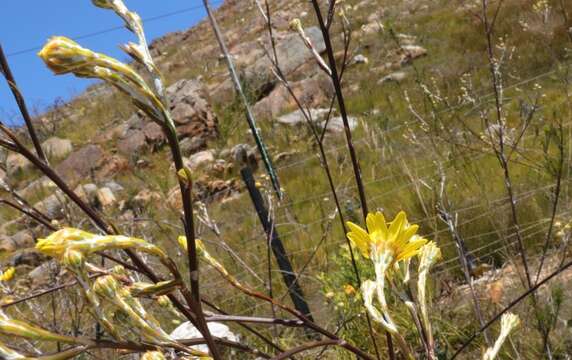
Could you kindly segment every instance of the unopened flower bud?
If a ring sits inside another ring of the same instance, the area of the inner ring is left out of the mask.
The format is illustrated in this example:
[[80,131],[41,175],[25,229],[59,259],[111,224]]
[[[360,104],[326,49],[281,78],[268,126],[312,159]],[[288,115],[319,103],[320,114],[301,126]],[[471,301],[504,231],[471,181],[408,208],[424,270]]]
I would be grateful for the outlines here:
[[101,8],[109,9],[113,9],[113,0],[92,0],[93,5],[94,5]]
[[16,269],[13,267],[9,267],[0,274],[0,281],[5,282],[12,280],[15,274]]
[[114,277],[110,275],[105,276],[101,276],[94,282],[93,287],[94,292],[101,296],[108,298],[113,298],[117,296],[120,285]]
[[63,263],[65,266],[77,269],[82,267],[85,259],[81,252],[74,250],[70,250],[65,251],[63,258]]
[[56,36],[49,39],[48,43],[41,50],[38,55],[55,74],[63,74],[78,70],[93,62],[95,53],[82,47],[74,41],[66,37]]
[[141,358],[141,360],[164,360],[166,359],[164,355],[161,352],[157,351],[152,351],[150,352],[146,352]]

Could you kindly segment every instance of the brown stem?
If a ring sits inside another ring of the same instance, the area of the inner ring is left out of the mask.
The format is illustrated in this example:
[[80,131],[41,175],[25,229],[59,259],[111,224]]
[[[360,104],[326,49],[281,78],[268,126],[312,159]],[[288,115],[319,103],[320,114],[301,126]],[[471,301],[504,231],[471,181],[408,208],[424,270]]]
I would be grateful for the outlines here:
[[[365,191],[361,174],[361,170],[352,139],[352,134],[349,125],[348,117],[342,89],[341,82],[338,72],[333,49],[328,28],[325,23],[317,0],[311,0],[312,4],[320,27],[325,45],[331,72],[331,77],[334,87],[340,113],[343,122],[346,141],[352,164],[355,179],[358,190],[364,221],[364,223],[368,213],[368,209]],[[395,360],[395,352],[390,334],[386,332],[386,338],[390,360]],[[378,359],[380,358],[375,340],[372,336]]]
[[0,70],[5,78],[18,105],[20,111],[25,122],[36,152],[40,159],[47,164],[48,162],[47,158],[44,153],[36,133],[24,99],[18,87],[15,79],[12,73],[1,45],[0,43]]
[[[193,310],[197,327],[205,338],[212,356],[216,360],[221,358],[208,327],[203,314],[201,303],[199,280],[199,269],[196,246],[192,202],[192,180],[189,173],[186,180],[178,176],[183,206],[183,223],[188,246],[187,247],[187,256],[189,268],[189,275],[191,287],[191,294],[186,291],[186,287],[182,286],[181,291],[190,308]],[[185,171],[182,155],[174,126],[170,122],[163,125],[163,129],[167,138],[177,173],[180,171]]]
[[317,347],[328,346],[334,345],[343,346],[340,341],[329,339],[325,339],[327,340],[323,340],[301,345],[279,354],[271,359],[274,360],[281,360],[286,359],[294,355]]
[[16,204],[8,200],[4,199],[0,199],[0,204],[5,204],[15,209],[25,215],[31,218],[37,222],[45,226],[49,229],[53,231],[57,230],[56,229],[52,224],[45,219],[39,216],[35,213],[24,208],[18,204]]

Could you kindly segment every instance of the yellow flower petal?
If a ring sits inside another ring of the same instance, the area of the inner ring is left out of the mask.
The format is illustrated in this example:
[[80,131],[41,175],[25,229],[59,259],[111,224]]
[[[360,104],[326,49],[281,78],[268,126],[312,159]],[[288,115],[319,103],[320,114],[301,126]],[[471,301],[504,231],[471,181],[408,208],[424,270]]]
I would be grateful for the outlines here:
[[364,229],[357,225],[351,222],[347,222],[347,227],[351,230],[347,234],[348,239],[352,242],[355,247],[358,248],[364,257],[369,258],[369,254],[371,250],[371,239],[368,233]]

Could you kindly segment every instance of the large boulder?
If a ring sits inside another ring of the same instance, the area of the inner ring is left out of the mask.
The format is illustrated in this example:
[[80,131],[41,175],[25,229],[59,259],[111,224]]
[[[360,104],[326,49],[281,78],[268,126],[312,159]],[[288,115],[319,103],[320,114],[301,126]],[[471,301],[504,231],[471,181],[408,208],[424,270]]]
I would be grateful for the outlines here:
[[205,139],[198,137],[194,137],[192,138],[186,138],[180,141],[180,148],[183,156],[188,156],[192,154],[206,149],[207,143]]
[[[208,101],[202,83],[198,80],[183,79],[167,88],[166,93],[169,100],[171,114],[175,123],[178,138],[183,141],[187,138],[192,139],[185,142],[184,155],[189,155],[206,147],[207,140],[216,138],[218,134],[218,121]],[[120,138],[116,146],[120,153],[134,159],[144,152],[150,150],[156,150],[166,142],[165,136],[160,125],[154,122],[141,112],[137,112],[123,125],[119,125],[111,132]]]
[[11,176],[29,169],[32,167],[32,163],[27,160],[23,155],[16,153],[11,153],[7,156],[6,163],[6,167],[8,175]]
[[71,141],[68,139],[63,139],[56,137],[51,137],[42,143],[42,147],[45,153],[49,158],[56,159],[60,159],[65,157],[73,151],[73,147]]
[[[297,126],[305,124],[307,120],[301,110],[297,110],[290,113],[278,117],[276,121],[281,124],[292,126]],[[312,108],[306,111],[314,122],[321,120],[326,117],[330,110],[326,108]]]
[[[276,36],[277,43],[276,50],[282,72],[286,76],[290,75],[303,65],[312,60],[313,56],[311,52],[306,46],[298,34],[293,32],[288,32],[284,34],[277,33]],[[253,89],[255,93],[262,92],[273,87],[278,82],[272,72],[272,65],[268,57],[262,56],[255,61],[250,65],[245,67],[242,73],[244,79]],[[305,32],[318,53],[324,52],[326,48],[320,29],[316,27],[308,27]],[[231,81],[228,79],[212,89],[211,95],[218,101],[228,99],[233,90],[233,86]]]
[[64,214],[64,210],[66,202],[66,198],[58,191],[53,194],[48,196],[42,200],[33,205],[34,207],[52,219],[59,219],[63,218]]
[[116,174],[120,172],[129,168],[129,163],[128,159],[118,154],[115,154],[108,158],[105,162],[97,171],[95,175],[97,181],[102,181],[107,180],[111,178]]
[[[314,107],[326,104],[333,94],[334,89],[331,82],[325,74],[319,73],[317,75],[290,83],[292,90],[299,101],[306,107]],[[278,85],[269,94],[254,105],[253,109],[257,117],[262,118],[274,118],[286,110],[292,109],[298,107],[288,90],[284,86]]]
[[168,87],[166,92],[171,104],[171,113],[177,126],[177,131],[179,138],[192,137],[190,138],[212,139],[218,137],[218,121],[208,101],[203,85],[199,80],[193,79],[183,79]]
[[144,132],[139,129],[131,129],[126,132],[124,137],[117,143],[117,148],[119,152],[125,155],[135,157],[141,153],[145,149],[147,145]]
[[74,186],[81,181],[91,176],[94,172],[97,169],[104,164],[106,157],[103,150],[100,146],[91,144],[85,146],[69,155],[66,159],[57,166],[55,170],[59,175],[63,177],[70,186]]
[[[332,133],[344,133],[344,125],[342,117],[338,116],[339,117],[334,117],[329,120],[326,125],[326,119],[320,123],[321,127],[323,128],[326,126],[326,131]],[[349,128],[353,131],[358,126],[358,122],[357,118],[352,116],[348,116],[347,121],[348,119],[348,124]]]
[[0,235],[0,252],[11,252],[20,249],[28,248],[34,246],[34,235],[30,231],[26,230],[22,230],[10,236],[4,235]]

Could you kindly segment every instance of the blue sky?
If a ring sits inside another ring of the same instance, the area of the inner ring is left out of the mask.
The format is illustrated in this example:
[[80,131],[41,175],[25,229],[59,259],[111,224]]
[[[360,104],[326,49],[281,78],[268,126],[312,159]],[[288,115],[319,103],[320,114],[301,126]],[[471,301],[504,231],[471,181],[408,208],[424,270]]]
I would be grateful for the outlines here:
[[[111,11],[94,7],[89,0],[22,0],[16,1],[0,0],[0,41],[5,52],[17,82],[26,99],[30,111],[47,107],[58,98],[68,99],[79,93],[92,82],[85,79],[78,79],[70,75],[54,76],[36,55],[40,48],[51,35],[63,35],[73,38],[89,35],[77,40],[82,46],[125,60],[127,56],[122,53],[117,46],[130,40],[134,40],[133,36],[125,29],[114,30],[98,35],[88,36],[92,34],[122,25],[122,20]],[[201,0],[124,0],[130,10],[138,12],[143,19],[151,19],[145,22],[145,29],[149,41],[166,33],[189,28],[205,16]],[[15,102],[6,84],[1,77],[0,90],[0,120],[11,125],[21,121]],[[211,0],[211,6],[218,6],[223,0]]]

